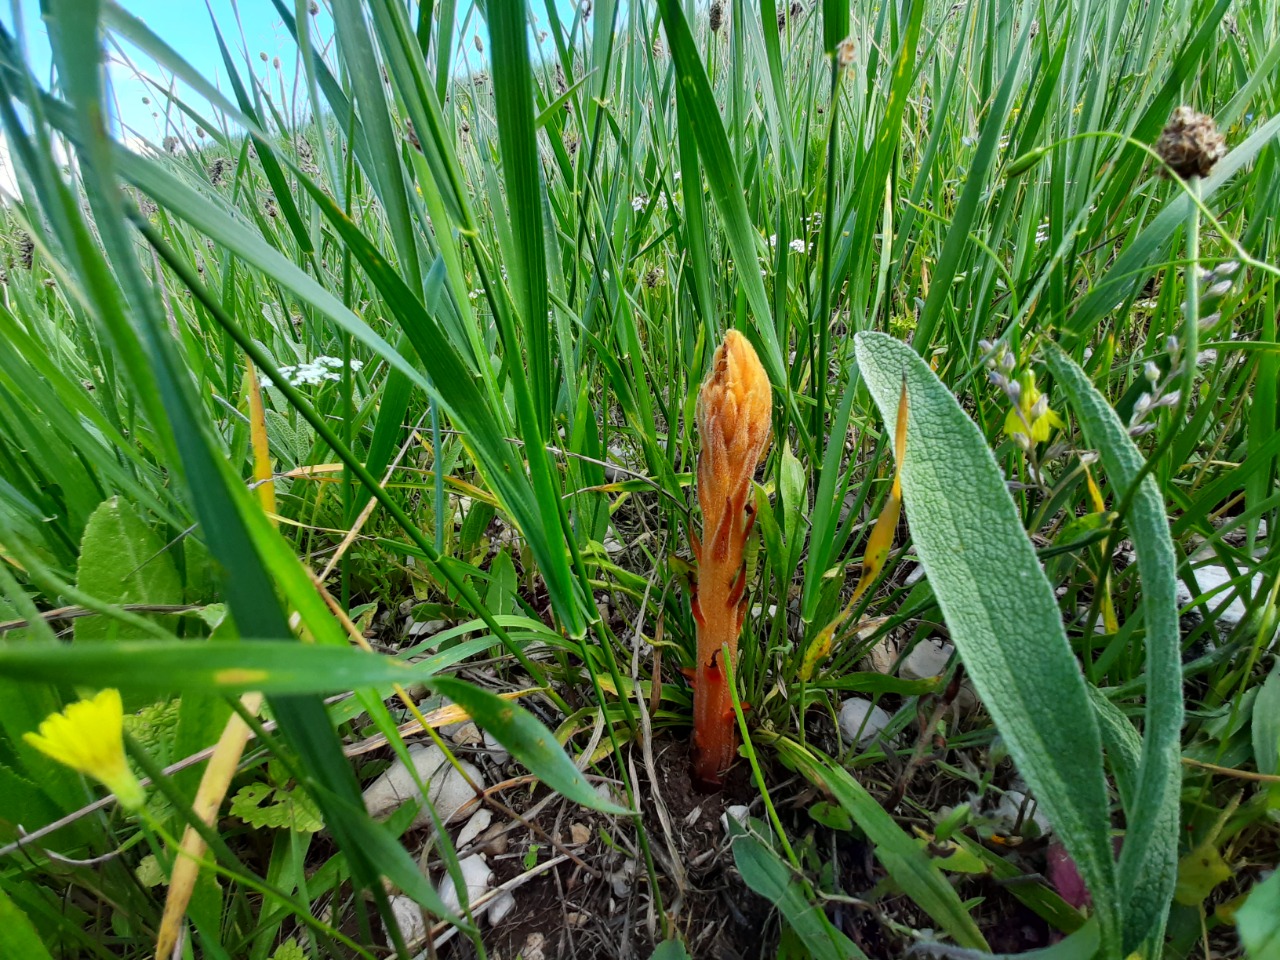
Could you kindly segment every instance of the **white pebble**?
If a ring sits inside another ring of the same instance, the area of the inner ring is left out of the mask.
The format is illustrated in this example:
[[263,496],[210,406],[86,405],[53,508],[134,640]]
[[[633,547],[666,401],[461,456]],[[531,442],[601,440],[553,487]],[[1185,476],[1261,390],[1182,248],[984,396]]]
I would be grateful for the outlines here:
[[481,808],[472,816],[459,832],[455,845],[459,848],[464,848],[481,835],[484,831],[488,829],[492,821],[492,812],[486,808]]
[[[459,862],[459,867],[466,890],[469,906],[487,891],[493,874],[491,869],[482,856],[478,854],[467,857]],[[441,899],[446,907],[453,912],[461,911],[461,903],[452,878],[447,872],[440,884],[439,891]]]
[[856,738],[859,746],[864,746],[873,740],[889,723],[892,717],[881,708],[862,698],[853,697],[844,701],[841,705],[838,718],[839,727],[844,740],[852,742]]
[[[389,903],[393,917],[407,946],[412,947],[425,939],[427,934],[427,925],[420,906],[411,897],[399,894],[389,896]],[[395,942],[388,931],[388,942]]]
[[[1248,582],[1242,577],[1235,587],[1227,585],[1235,578],[1225,567],[1214,565],[1195,568],[1195,578],[1199,588],[1198,596],[1212,594],[1204,605],[1197,606],[1194,612],[1203,616],[1223,605],[1227,597],[1240,593],[1247,597],[1255,596],[1262,587],[1264,574],[1258,573]],[[1247,611],[1243,597],[1236,595],[1218,614],[1217,623],[1222,630],[1229,631],[1237,627],[1246,615]],[[1190,588],[1181,580],[1176,583],[1177,601],[1180,607],[1189,604],[1194,598]]]
[[919,641],[903,660],[899,667],[899,676],[908,680],[931,679],[942,674],[954,650],[953,645],[947,642],[925,638]]
[[[428,788],[428,795],[442,821],[447,823],[458,817],[461,808],[476,795],[462,775],[446,760],[442,751],[433,744],[413,744],[408,751],[418,777]],[[421,800],[421,794],[408,767],[398,760],[363,792],[366,810],[374,817],[386,816],[411,799]],[[477,786],[484,787],[483,775],[470,763],[460,760],[460,766]],[[414,819],[412,827],[418,828],[431,823],[430,813],[423,807]]]
[[492,734],[487,731],[483,731],[483,739],[485,748],[488,750],[490,757],[494,763],[500,766],[506,763],[510,758],[510,754],[507,750]]
[[1025,831],[1028,823],[1033,823],[1040,836],[1047,835],[1053,828],[1034,800],[1027,802],[1026,794],[1018,790],[1008,790],[1001,795],[992,813],[992,817],[1000,822],[1008,831],[1012,831],[1017,823],[1020,810],[1026,801],[1026,806],[1023,818],[1023,830]]
[[497,926],[516,906],[515,898],[510,891],[504,891],[496,896],[490,903],[487,914],[489,922],[492,926]]
[[749,816],[749,809],[747,805],[737,804],[729,806],[725,809],[720,818],[722,826],[727,835],[729,832],[729,821],[731,818],[741,826],[746,827]]

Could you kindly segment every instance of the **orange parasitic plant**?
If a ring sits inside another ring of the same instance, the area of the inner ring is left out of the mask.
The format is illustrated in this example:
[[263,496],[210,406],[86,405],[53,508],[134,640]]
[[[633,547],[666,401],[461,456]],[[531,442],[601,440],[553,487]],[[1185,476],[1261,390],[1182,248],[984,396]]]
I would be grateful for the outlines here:
[[735,667],[738,640],[746,608],[746,567],[744,549],[755,518],[750,488],[756,468],[769,442],[771,423],[771,387],[751,342],[732,329],[714,354],[712,366],[698,397],[696,416],[701,445],[697,466],[697,495],[703,518],[702,539],[690,535],[698,576],[691,607],[697,626],[697,661],[692,673],[694,700],[694,779],[701,788],[716,788],[736,755],[738,743],[732,699],[722,658],[726,653]]

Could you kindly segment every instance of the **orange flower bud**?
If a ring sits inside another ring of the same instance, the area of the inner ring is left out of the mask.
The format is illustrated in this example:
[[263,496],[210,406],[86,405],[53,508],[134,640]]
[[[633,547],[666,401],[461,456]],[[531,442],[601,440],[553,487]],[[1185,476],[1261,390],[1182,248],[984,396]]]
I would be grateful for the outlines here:
[[703,517],[702,541],[694,546],[699,568],[693,610],[698,627],[696,667],[693,671],[695,778],[702,786],[716,787],[736,754],[737,740],[731,696],[720,660],[724,646],[735,664],[737,643],[746,607],[744,549],[754,518],[750,495],[752,478],[769,441],[771,425],[771,390],[768,378],[749,340],[732,329],[714,355],[711,370],[700,391],[696,414],[701,446],[697,469],[697,494]]

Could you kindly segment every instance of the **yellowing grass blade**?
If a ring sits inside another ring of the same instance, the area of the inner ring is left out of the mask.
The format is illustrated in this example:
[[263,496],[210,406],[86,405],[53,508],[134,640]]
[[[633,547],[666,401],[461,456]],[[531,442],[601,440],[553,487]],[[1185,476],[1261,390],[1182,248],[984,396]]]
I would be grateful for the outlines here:
[[[199,862],[206,849],[204,839],[190,826],[186,827],[174,864],[157,941],[156,958],[163,960],[172,954],[199,873]],[[193,804],[193,811],[205,824],[212,826],[251,733],[250,729],[238,713],[230,717],[205,770]],[[256,714],[262,703],[262,694],[248,692],[240,700],[249,713]]]
[[256,495],[268,517],[275,517],[277,512],[275,492],[265,420],[265,412],[259,380],[253,362],[246,359],[246,383],[248,396],[251,439],[254,463],[253,468]]
[[893,543],[894,534],[901,515],[901,470],[906,447],[908,401],[904,377],[897,416],[894,441],[895,467],[890,494],[867,540],[860,578],[848,602],[836,618],[819,632],[807,649],[799,670],[800,679],[806,681],[810,679],[815,668],[831,651],[835,632],[850,614],[857,603],[881,573]]

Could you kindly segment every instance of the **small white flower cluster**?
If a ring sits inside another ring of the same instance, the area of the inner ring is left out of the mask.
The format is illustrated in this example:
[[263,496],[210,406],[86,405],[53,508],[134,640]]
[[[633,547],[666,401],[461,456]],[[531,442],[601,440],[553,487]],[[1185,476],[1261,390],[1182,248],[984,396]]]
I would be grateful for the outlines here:
[[798,238],[790,241],[789,248],[793,251],[800,254],[804,254],[808,252],[808,246],[804,240]]
[[1144,363],[1143,376],[1149,386],[1149,390],[1142,393],[1137,400],[1131,413],[1128,431],[1131,437],[1138,438],[1156,429],[1155,423],[1145,420],[1151,412],[1163,408],[1173,408],[1179,405],[1182,393],[1176,387],[1180,377],[1181,344],[1176,336],[1169,336],[1164,346],[1170,359],[1169,377],[1162,379],[1163,375],[1159,365],[1153,360],[1148,360]]
[[[297,365],[287,365],[279,368],[280,372],[292,386],[317,385],[327,381],[337,381],[341,379],[342,359],[328,356],[320,356],[311,361],[306,361]],[[350,362],[350,369],[354,372],[362,368],[364,362],[353,358]],[[263,376],[264,385],[271,386],[271,381]]]
[[649,200],[647,194],[640,193],[633,197],[631,201],[631,206],[634,212],[642,212],[648,204]]

